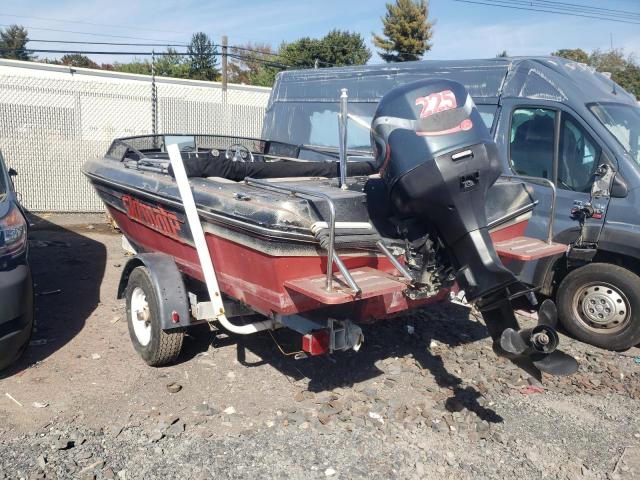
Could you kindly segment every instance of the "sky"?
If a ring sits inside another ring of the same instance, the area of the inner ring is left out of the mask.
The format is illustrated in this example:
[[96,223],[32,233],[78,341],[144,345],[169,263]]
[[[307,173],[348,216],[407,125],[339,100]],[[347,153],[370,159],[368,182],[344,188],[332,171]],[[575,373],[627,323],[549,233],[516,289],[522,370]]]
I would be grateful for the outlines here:
[[[32,39],[138,42],[157,40],[163,42],[188,42],[193,32],[204,31],[217,43],[226,33],[230,44],[263,43],[277,47],[282,41],[292,41],[304,36],[320,37],[335,28],[361,33],[373,53],[370,63],[382,63],[371,43],[371,34],[382,30],[381,18],[385,12],[385,0],[208,0],[87,0],[81,1],[59,0],[6,0],[0,3],[0,27],[15,23],[26,26]],[[430,0],[430,19],[434,22],[433,49],[425,55],[424,59],[455,59],[492,57],[505,50],[511,55],[544,55],[561,48],[582,48],[586,50],[620,48],[640,59],[640,26],[602,20],[462,3],[451,0]],[[640,0],[566,0],[566,2],[640,12]],[[73,46],[30,42],[32,48],[103,50],[117,49],[123,51],[148,50],[152,47]],[[126,61],[131,58],[109,55],[90,55],[95,62]],[[56,57],[52,53],[38,55]],[[145,38],[140,40],[125,37]]]

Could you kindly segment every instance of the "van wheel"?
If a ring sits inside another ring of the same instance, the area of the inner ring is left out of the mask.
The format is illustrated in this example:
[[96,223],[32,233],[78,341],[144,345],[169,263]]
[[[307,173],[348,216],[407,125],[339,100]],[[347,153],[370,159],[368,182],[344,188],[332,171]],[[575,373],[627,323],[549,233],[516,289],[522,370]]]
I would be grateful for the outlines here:
[[605,263],[592,263],[571,271],[560,284],[557,295],[557,302],[560,321],[567,331],[580,341],[611,350],[623,350],[640,343],[640,277],[623,267]]
[[128,328],[131,340],[135,349],[149,366],[160,366],[174,362],[178,357],[182,348],[184,336],[184,331],[180,330],[162,331],[159,315],[160,310],[158,300],[148,270],[144,267],[138,266],[130,274],[126,291],[126,311],[128,322]]

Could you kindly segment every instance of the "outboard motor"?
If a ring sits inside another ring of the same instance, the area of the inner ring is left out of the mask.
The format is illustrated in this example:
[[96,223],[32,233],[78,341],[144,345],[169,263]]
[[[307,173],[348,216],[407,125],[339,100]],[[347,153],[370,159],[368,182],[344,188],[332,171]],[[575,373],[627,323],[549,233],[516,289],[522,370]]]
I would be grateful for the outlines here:
[[456,272],[456,279],[469,301],[477,301],[493,340],[496,353],[511,358],[514,362],[531,371],[531,362],[541,370],[556,374],[570,374],[578,367],[573,358],[556,350],[557,342],[555,305],[550,300],[545,302],[540,314],[540,324],[532,330],[520,331],[510,300],[514,292],[525,290],[499,259],[489,235],[485,210],[485,200],[488,190],[500,176],[501,170],[497,149],[472,99],[461,84],[446,80],[422,80],[395,88],[381,99],[372,122],[372,142],[382,177],[386,182],[390,199],[398,215],[424,221],[436,229],[441,240],[447,248]]

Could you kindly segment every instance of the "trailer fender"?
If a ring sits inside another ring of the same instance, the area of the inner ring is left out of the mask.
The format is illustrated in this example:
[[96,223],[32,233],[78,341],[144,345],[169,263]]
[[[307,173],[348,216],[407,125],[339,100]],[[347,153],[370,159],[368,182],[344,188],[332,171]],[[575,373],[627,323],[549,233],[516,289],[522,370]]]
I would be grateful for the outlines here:
[[171,256],[160,253],[141,253],[131,258],[124,267],[118,287],[117,298],[120,299],[124,298],[130,275],[135,268],[143,266],[148,270],[157,296],[160,302],[160,322],[163,330],[182,328],[191,324],[191,317],[187,293],[182,276],[175,262]]

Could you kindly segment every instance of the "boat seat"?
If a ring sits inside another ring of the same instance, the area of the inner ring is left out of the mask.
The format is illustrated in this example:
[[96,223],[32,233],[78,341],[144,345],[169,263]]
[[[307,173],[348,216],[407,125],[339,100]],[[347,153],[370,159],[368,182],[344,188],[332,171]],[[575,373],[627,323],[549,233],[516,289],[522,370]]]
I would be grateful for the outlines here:
[[[300,177],[319,177],[332,178],[339,177],[339,162],[333,161],[324,162],[308,161],[301,162],[286,160],[278,160],[271,162],[244,162],[234,161],[226,158],[223,152],[219,151],[214,154],[210,151],[194,153],[184,152],[182,156],[188,177],[200,177],[204,178],[219,177],[235,181],[241,181],[248,177],[262,179]],[[374,162],[365,162],[352,163],[349,172],[350,176],[365,176],[377,172],[377,167]],[[168,170],[172,175],[172,168]]]

